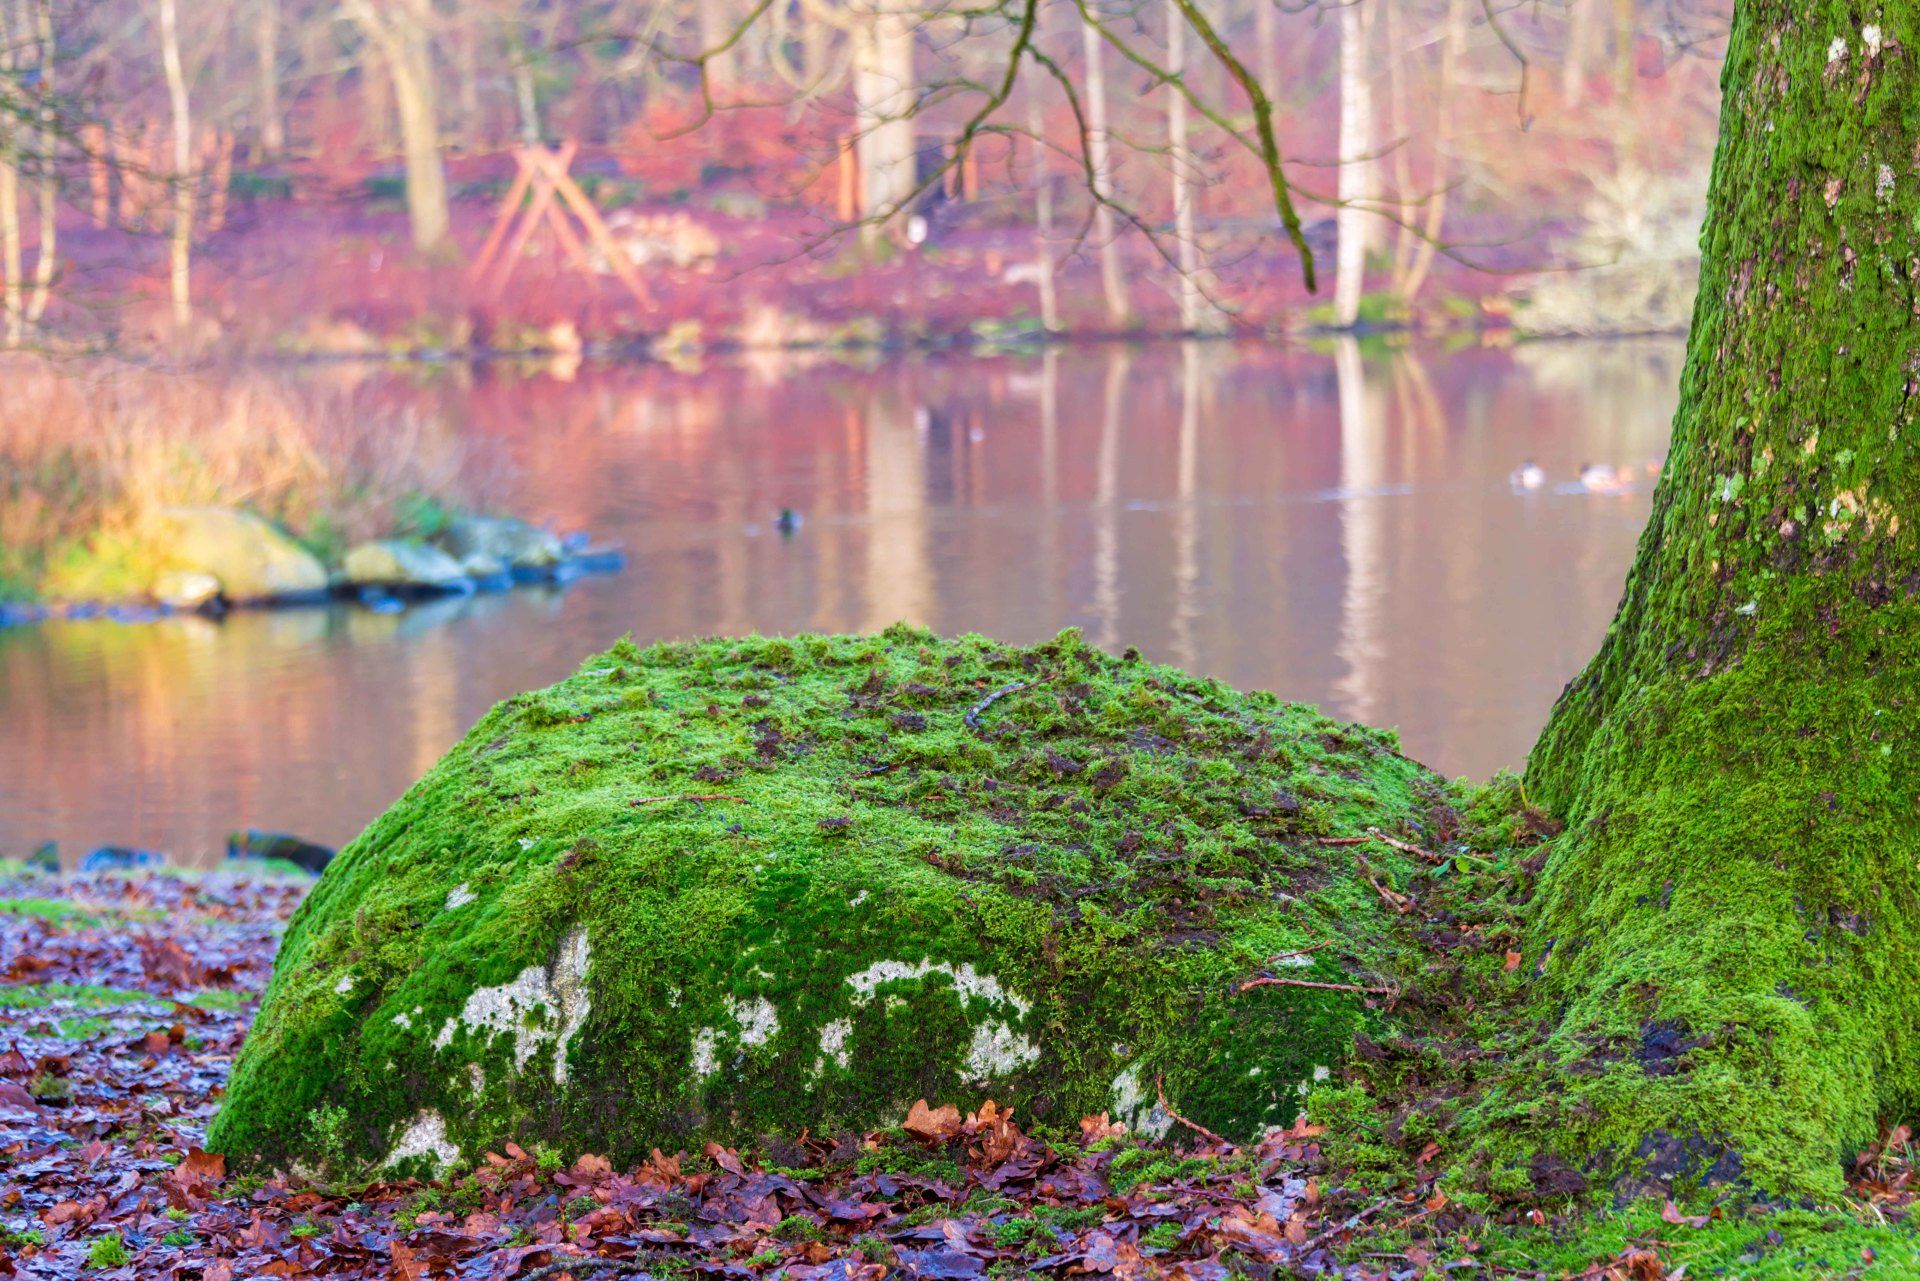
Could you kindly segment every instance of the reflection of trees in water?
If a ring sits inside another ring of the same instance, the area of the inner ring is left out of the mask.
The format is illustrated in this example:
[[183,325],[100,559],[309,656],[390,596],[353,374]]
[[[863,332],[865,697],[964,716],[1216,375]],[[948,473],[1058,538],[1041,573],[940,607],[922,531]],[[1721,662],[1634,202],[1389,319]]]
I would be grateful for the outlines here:
[[[626,576],[580,586],[565,601],[526,591],[383,616],[345,610],[240,616],[219,629],[190,621],[149,628],[75,626],[0,634],[0,843],[46,835],[206,845],[245,821],[339,840],[386,805],[494,699],[558,677],[630,628],[640,638],[881,626],[897,618],[1027,642],[1079,620],[1094,640],[1401,728],[1414,754],[1476,775],[1519,760],[1553,695],[1586,657],[1610,613],[1647,499],[1510,493],[1505,474],[1530,453],[1565,479],[1584,457],[1631,462],[1659,453],[1678,346],[1530,346],[1524,353],[1376,354],[1344,343],[1332,354],[1208,344],[1054,349],[1034,359],[902,362],[871,370],[832,368],[774,385],[716,364],[697,378],[658,369],[587,370],[576,382],[365,378],[351,394],[480,456],[504,457],[502,506],[624,541],[634,561]],[[788,541],[766,528],[781,505],[803,510],[806,526]]]

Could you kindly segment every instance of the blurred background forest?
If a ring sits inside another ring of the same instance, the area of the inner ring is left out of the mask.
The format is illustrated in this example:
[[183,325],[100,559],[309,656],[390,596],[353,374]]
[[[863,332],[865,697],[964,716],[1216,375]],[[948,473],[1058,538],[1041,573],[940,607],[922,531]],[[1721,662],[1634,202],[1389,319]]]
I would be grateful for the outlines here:
[[[0,64],[0,250],[9,340],[287,352],[787,345],[1057,329],[1083,333],[1328,324],[1518,325],[1533,332],[1650,332],[1682,327],[1714,126],[1723,7],[1715,0],[1357,0],[1349,5],[1210,0],[1206,18],[1271,97],[1273,122],[1324,286],[1309,297],[1250,137],[1252,102],[1165,0],[1053,0],[1039,5],[1032,60],[962,153],[953,147],[1003,76],[1023,6],[894,0],[549,0],[4,0]],[[523,242],[515,230],[474,270],[526,147],[558,150],[615,246],[574,217],[571,190]]]

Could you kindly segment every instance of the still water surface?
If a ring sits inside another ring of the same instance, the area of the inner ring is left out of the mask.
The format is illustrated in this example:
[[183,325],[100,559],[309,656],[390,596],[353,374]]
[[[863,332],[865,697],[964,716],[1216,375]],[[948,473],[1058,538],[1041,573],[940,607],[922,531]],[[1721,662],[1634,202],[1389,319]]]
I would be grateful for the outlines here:
[[[1556,693],[1593,650],[1614,607],[1665,444],[1682,354],[1678,342],[1363,353],[1351,344],[1322,351],[1222,345],[1078,347],[1040,356],[907,359],[864,368],[757,363],[535,375],[306,371],[286,377],[361,379],[472,449],[498,505],[625,545],[632,562],[620,577],[427,605],[393,616],[336,608],[144,624],[58,623],[0,631],[0,853],[59,838],[68,857],[96,843],[133,844],[207,862],[232,827],[252,824],[340,844],[389,804],[501,696],[557,679],[627,631],[644,640],[721,633],[878,628],[896,619],[1026,643],[1075,625],[1092,640],[1400,730],[1407,751],[1449,773],[1480,777],[1520,763]],[[1600,495],[1571,483],[1589,461],[1634,471],[1628,492]],[[1507,478],[1528,457],[1548,473],[1542,488],[1518,493]],[[805,516],[792,538],[771,528],[782,506]]]

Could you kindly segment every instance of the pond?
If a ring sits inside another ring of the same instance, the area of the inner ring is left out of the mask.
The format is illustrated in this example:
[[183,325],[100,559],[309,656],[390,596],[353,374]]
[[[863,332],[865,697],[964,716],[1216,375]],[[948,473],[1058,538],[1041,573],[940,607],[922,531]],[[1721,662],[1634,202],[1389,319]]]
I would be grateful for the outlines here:
[[[497,505],[625,546],[631,561],[623,575],[377,613],[345,607],[169,619],[158,623],[59,622],[0,630],[0,854],[56,838],[69,859],[97,843],[131,844],[205,864],[235,826],[259,826],[342,844],[387,806],[500,697],[554,680],[626,632],[644,640],[726,633],[879,628],[896,619],[1026,643],[1075,625],[1091,640],[1399,730],[1406,751],[1448,773],[1479,778],[1520,763],[1557,693],[1595,648],[1616,603],[1664,450],[1683,351],[1679,341],[1366,351],[1350,341],[1317,349],[1228,344],[1080,345],[1037,355],[914,357],[857,366],[758,358],[691,368],[496,370],[289,369],[278,377],[348,379],[417,413],[428,435],[461,439],[484,462]],[[1545,474],[1535,489],[1511,486],[1509,474],[1530,458]],[[1590,462],[1619,472],[1593,489],[1576,479]],[[791,535],[773,525],[782,507],[803,518]]]

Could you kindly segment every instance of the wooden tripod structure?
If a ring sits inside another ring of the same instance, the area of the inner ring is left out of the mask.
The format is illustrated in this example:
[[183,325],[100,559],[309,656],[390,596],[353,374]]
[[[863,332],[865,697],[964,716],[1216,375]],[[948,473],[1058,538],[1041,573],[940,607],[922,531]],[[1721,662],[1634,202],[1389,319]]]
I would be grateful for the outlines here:
[[[469,279],[492,297],[504,290],[530,240],[543,223],[550,228],[566,256],[582,273],[593,274],[595,269],[581,231],[602,254],[616,276],[642,306],[652,306],[653,299],[625,248],[613,235],[597,209],[568,172],[578,147],[570,140],[554,150],[536,146],[516,148],[513,154],[519,171],[501,205],[487,239],[469,269]],[[581,224],[578,231],[568,219],[568,211]]]

